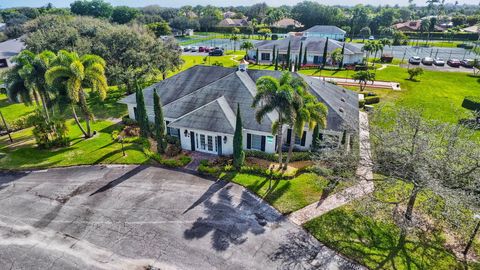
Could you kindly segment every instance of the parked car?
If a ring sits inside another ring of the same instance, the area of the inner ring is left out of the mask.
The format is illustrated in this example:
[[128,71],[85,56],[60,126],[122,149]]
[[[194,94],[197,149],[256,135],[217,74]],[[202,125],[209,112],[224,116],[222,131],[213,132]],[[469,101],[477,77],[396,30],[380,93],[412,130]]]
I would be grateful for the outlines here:
[[409,58],[409,63],[415,65],[419,65],[421,62],[421,58],[417,56],[414,56]]
[[204,51],[208,53],[209,52],[211,51],[211,48],[207,46],[207,47],[204,48]]
[[443,66],[445,65],[445,61],[441,58],[435,58],[433,62],[434,65],[439,66]]
[[223,56],[224,53],[223,50],[219,49],[215,49],[209,52],[209,56]]
[[201,46],[198,48],[198,52],[205,52],[205,47]]
[[369,40],[375,40],[375,37],[373,36],[369,36]]
[[465,59],[461,61],[461,66],[465,67],[466,68],[473,68],[473,66],[474,60],[470,59]]
[[458,59],[451,59],[447,61],[447,64],[451,67],[460,67],[461,63]]
[[187,52],[191,50],[191,46],[185,46],[184,49],[185,52]]
[[423,63],[421,64],[428,65],[432,65],[434,60],[432,59],[434,58],[429,57],[425,57],[423,58],[422,58],[421,62]]
[[197,52],[198,51],[198,47],[196,46],[192,46],[190,51],[193,52]]

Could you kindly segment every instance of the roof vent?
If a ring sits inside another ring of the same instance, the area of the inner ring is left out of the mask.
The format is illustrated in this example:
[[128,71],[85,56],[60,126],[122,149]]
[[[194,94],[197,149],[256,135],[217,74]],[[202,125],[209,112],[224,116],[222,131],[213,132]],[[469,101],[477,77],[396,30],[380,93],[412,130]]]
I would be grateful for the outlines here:
[[347,101],[343,98],[341,98],[341,101],[343,102]]
[[344,109],[343,108],[339,108],[339,111],[343,113],[344,113]]

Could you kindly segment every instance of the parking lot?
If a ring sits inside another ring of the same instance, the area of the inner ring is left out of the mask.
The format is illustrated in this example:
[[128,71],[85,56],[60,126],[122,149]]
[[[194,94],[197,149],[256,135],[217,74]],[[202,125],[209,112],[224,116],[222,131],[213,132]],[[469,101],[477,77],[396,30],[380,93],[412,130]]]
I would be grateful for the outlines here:
[[[461,66],[459,67],[450,67],[450,66],[446,64],[443,66],[429,65],[425,65],[421,63],[422,64],[417,65],[411,64],[401,64],[400,66],[405,68],[420,67],[421,67],[427,70],[437,71],[456,72],[463,72],[468,73],[473,72],[473,68],[466,68]],[[408,60],[409,59],[405,60],[408,61]]]

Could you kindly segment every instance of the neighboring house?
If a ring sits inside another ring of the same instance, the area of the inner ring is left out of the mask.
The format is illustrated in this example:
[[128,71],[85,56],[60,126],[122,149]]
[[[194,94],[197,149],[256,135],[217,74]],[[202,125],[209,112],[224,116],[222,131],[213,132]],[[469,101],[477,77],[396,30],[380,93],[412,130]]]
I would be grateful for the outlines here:
[[193,36],[194,34],[194,30],[192,29],[187,29],[183,31],[178,29],[172,29],[172,34],[174,37],[189,36]]
[[231,18],[235,16],[236,14],[237,13],[230,11],[226,11],[228,12],[224,12],[223,15],[224,19],[229,18]]
[[15,39],[11,39],[0,43],[0,68],[3,68],[11,66],[12,64],[10,61],[11,58],[21,52],[25,47],[25,45],[23,41],[19,38]]
[[247,19],[243,18],[244,19],[236,19],[226,18],[219,22],[218,26],[223,27],[244,27],[248,26],[249,23],[248,23]]
[[[404,32],[419,32],[421,28],[421,20],[410,20],[412,21],[407,21],[405,22],[394,24],[392,27],[396,30]],[[442,32],[446,29],[438,25],[436,25],[434,29],[434,30],[438,32]]]
[[463,32],[474,33],[480,33],[480,29],[479,25],[475,25],[461,29]]
[[[272,40],[262,41],[254,44],[255,47],[247,53],[250,59],[256,59],[256,53],[257,47],[259,54],[259,63],[271,63],[273,56],[273,49],[275,45],[275,50],[279,49],[279,64],[286,60],[289,41],[291,45],[291,53],[290,58],[293,62],[298,56],[301,42],[303,44],[303,53],[306,47],[307,49],[307,64],[317,65],[323,63],[323,54],[327,38],[315,37],[311,37],[291,36],[287,38],[279,40]],[[363,62],[364,54],[361,45],[350,43],[345,43],[344,60],[344,64],[357,64]],[[327,49],[328,54],[327,63],[331,63],[330,54],[336,49],[341,49],[344,43],[333,39],[329,39]],[[303,54],[302,52],[301,61],[303,61]]]
[[308,37],[319,37],[333,39],[340,41],[344,41],[345,39],[346,31],[343,30],[335,26],[327,25],[317,25],[303,31],[303,36]]
[[289,18],[284,18],[272,24],[272,27],[279,28],[288,28],[292,29],[299,28],[303,27],[304,25],[297,21],[293,19]]
[[0,32],[4,31],[6,27],[6,24],[4,23],[0,23]]
[[[262,151],[273,154],[277,149],[276,138],[271,132],[272,123],[277,120],[277,113],[269,113],[259,124],[255,119],[256,109],[251,106],[257,91],[255,82],[259,77],[267,75],[279,78],[282,72],[263,70],[240,70],[215,66],[206,66],[198,65],[150,86],[143,90],[148,117],[150,121],[154,122],[153,99],[153,92],[157,91],[161,98],[167,129],[167,134],[179,138],[183,149],[221,155],[229,155],[233,153],[233,139],[235,127],[237,104],[240,108],[243,125],[243,144],[245,149]],[[347,141],[358,132],[359,119],[358,95],[353,92],[332,84],[310,77],[298,74],[293,76],[302,76],[308,85],[308,90],[327,106],[329,111],[326,129],[321,131],[320,139],[330,143],[339,144],[343,138]],[[296,139],[296,149],[310,149],[312,142],[312,132],[306,130],[301,138]],[[135,93],[122,99],[120,103],[127,104],[130,118],[135,118],[136,110],[136,102]],[[290,130],[284,125],[284,143],[288,142]]]

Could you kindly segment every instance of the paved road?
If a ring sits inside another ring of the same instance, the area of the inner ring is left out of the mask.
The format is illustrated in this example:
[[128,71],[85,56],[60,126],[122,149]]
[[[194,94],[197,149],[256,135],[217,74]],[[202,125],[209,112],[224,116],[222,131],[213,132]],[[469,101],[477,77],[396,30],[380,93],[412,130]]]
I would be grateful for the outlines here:
[[94,166],[58,169],[26,173],[0,173],[0,269],[141,269],[149,265],[163,269],[361,269],[320,244],[302,229],[238,185],[224,182],[213,182],[193,175],[153,167],[135,166],[123,166],[109,167]]

